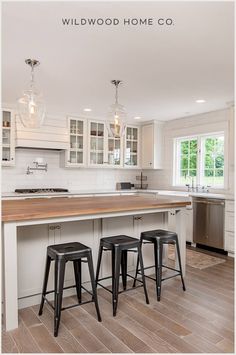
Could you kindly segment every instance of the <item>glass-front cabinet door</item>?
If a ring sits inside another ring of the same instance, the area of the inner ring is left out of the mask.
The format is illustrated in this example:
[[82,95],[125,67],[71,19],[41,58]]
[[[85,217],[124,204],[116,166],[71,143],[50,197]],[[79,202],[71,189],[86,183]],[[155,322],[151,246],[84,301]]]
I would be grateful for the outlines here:
[[101,122],[91,121],[89,123],[89,153],[88,155],[89,165],[94,166],[99,166],[104,164],[105,152],[105,124]]
[[84,120],[80,118],[69,117],[68,119],[69,133],[69,141],[68,160],[67,162],[69,166],[83,166],[85,163],[85,153],[86,149],[85,142],[85,120]]
[[137,127],[131,126],[127,126],[126,128],[125,141],[125,166],[128,167],[134,168],[139,166],[139,128]]
[[2,165],[5,166],[13,166],[15,163],[15,116],[14,111],[10,110],[5,110],[5,108],[2,112]]
[[[107,163],[109,166],[116,167],[121,167],[123,163],[122,154],[122,147],[123,149],[122,139],[119,137],[114,137],[109,135],[109,131],[108,133],[108,140],[107,159]],[[110,126],[114,125],[111,122]]]

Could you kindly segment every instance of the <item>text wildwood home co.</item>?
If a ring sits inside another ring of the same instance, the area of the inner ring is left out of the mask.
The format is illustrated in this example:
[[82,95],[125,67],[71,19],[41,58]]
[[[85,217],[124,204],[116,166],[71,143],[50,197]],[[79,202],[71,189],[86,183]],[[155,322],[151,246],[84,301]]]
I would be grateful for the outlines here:
[[117,26],[121,25],[126,26],[151,26],[155,25],[164,26],[170,26],[174,24],[172,18],[123,18],[122,20],[117,18],[62,18],[62,24],[65,26]]

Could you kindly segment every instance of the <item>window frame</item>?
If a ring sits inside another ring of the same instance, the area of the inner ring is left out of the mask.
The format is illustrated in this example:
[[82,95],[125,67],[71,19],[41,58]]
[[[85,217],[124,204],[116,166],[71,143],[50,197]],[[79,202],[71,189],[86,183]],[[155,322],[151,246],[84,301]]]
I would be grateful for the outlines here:
[[207,137],[212,137],[216,138],[223,135],[224,137],[224,170],[223,168],[224,174],[224,185],[211,185],[211,188],[216,189],[227,189],[228,181],[228,177],[227,173],[228,169],[228,163],[227,156],[228,158],[227,146],[226,141],[227,143],[227,133],[223,130],[219,130],[221,131],[197,134],[178,137],[174,137],[173,162],[173,174],[172,185],[175,187],[183,187],[187,185],[180,183],[180,164],[181,160],[180,158],[181,154],[180,148],[181,150],[181,142],[185,140],[189,140],[196,139],[197,141],[197,156],[196,179],[195,184],[201,186],[203,185],[204,171],[204,159],[205,161],[204,152],[205,152],[204,141]]

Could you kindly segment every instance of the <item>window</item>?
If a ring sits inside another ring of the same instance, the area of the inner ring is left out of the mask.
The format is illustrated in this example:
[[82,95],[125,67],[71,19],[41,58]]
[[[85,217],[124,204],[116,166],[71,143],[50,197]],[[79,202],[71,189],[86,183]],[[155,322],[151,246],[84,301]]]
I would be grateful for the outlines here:
[[198,136],[179,138],[175,138],[174,186],[184,186],[187,184],[191,184],[194,180],[194,185],[197,184],[204,186],[218,187],[221,188],[225,186],[225,162],[224,139],[224,134],[223,132]]

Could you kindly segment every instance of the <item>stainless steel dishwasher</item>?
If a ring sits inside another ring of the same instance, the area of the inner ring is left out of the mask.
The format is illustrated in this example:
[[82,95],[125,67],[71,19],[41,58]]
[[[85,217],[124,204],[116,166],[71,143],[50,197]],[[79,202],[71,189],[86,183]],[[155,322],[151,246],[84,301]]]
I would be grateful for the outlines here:
[[206,198],[195,197],[193,200],[193,239],[194,243],[196,243],[220,249],[224,249],[224,213],[225,201],[220,199]]

